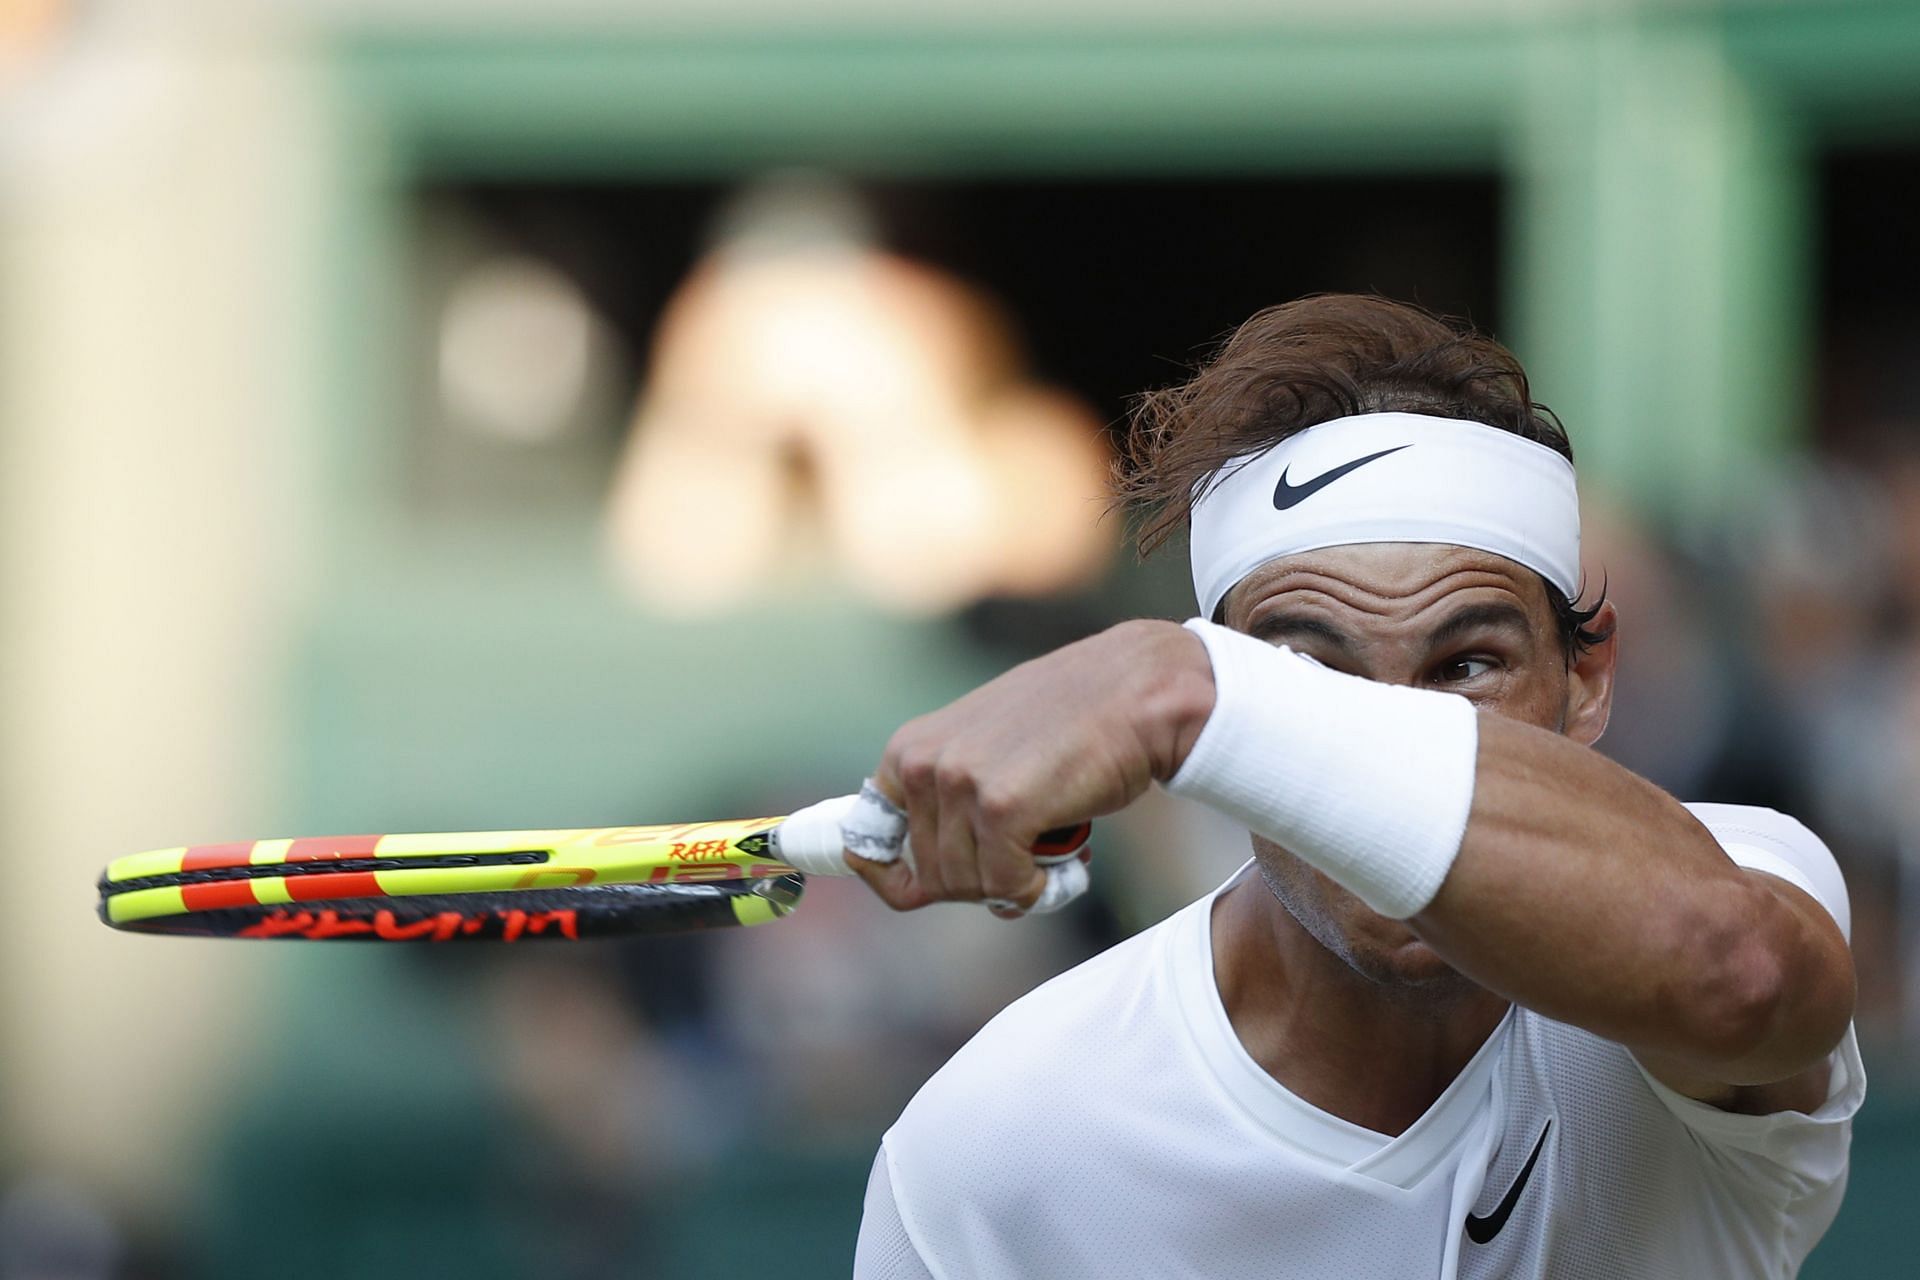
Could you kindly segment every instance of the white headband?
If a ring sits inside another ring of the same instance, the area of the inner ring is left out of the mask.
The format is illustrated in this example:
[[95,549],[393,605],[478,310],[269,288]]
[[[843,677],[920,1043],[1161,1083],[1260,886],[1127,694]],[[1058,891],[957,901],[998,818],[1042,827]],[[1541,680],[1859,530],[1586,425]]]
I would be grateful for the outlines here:
[[1230,464],[1210,479],[1191,515],[1191,557],[1195,590],[1202,617],[1212,618],[1223,597],[1254,568],[1279,557],[1341,544],[1430,541],[1496,553],[1536,571],[1571,600],[1578,593],[1579,515],[1573,467],[1551,448],[1481,423],[1406,413],[1375,413],[1320,423],[1257,455]]

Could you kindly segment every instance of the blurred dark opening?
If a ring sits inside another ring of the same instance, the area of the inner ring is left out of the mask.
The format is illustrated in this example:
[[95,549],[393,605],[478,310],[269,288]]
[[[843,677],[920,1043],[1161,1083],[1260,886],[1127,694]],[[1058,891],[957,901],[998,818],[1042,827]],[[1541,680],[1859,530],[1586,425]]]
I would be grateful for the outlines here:
[[1844,451],[1875,450],[1891,428],[1910,438],[1920,427],[1920,256],[1914,252],[1915,228],[1920,225],[1920,146],[1830,151],[1818,167],[1817,312],[1819,354],[1815,415],[1821,443]]
[[894,188],[877,193],[899,250],[947,266],[986,288],[1010,306],[1042,376],[1086,394],[1106,421],[1119,418],[1132,394],[1182,377],[1183,367],[1257,310],[1304,294],[1327,291],[1375,291],[1498,328],[1500,187],[1492,175],[1483,178],[1289,179],[1186,181],[994,181]]
[[[1501,189],[1496,175],[1467,177],[1060,180],[1006,179],[864,185],[889,247],[982,286],[1008,308],[1042,378],[1077,391],[1109,422],[1121,416],[1131,394],[1179,378],[1182,366],[1258,308],[1314,291],[1374,290],[1499,329]],[[423,204],[456,211],[498,246],[545,259],[572,278],[617,332],[640,376],[654,319],[705,245],[709,221],[730,192],[720,184],[470,184],[433,187],[421,193]]]

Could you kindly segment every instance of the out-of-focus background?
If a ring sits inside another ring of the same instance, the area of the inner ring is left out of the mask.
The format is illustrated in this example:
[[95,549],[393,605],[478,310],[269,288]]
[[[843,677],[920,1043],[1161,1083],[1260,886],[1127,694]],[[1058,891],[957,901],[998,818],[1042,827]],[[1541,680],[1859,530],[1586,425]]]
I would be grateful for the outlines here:
[[425,0],[5,0],[0,23],[0,1278],[845,1275],[873,1143],[920,1080],[1008,999],[1210,887],[1241,855],[1231,834],[1161,800],[1105,825],[1097,897],[1061,918],[1007,926],[960,907],[895,919],[847,883],[815,883],[799,916],[770,929],[574,949],[278,947],[115,936],[92,920],[92,876],[109,857],[142,848],[273,834],[619,824],[769,812],[854,785],[895,725],[1023,658],[1128,616],[1189,610],[1180,552],[1140,567],[1099,504],[1102,467],[1129,394],[1166,381],[1255,308],[1319,289],[1373,289],[1474,319],[1517,347],[1578,445],[1594,572],[1623,608],[1625,676],[1608,750],[1687,798],[1770,803],[1830,838],[1852,883],[1871,1100],[1859,1124],[1853,1192],[1807,1275],[1888,1274],[1905,1259],[1920,1152],[1920,7],[1910,3],[1413,0],[1051,0],[435,4]]

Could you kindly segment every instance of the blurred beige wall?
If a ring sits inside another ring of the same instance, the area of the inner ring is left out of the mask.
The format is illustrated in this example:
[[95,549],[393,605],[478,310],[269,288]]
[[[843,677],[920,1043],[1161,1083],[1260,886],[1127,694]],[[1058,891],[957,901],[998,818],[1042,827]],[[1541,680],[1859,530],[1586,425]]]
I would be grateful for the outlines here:
[[783,0],[547,0],[536,6],[517,0],[286,0],[288,7],[321,22],[461,30],[522,27],[549,30],[569,24],[647,29],[653,31],[753,28],[936,29],[1084,26],[1097,31],[1115,24],[1166,26],[1239,26],[1324,19],[1350,28],[1356,21],[1461,20],[1634,8],[1651,0],[1187,0],[1176,7],[1161,0],[1051,0],[1038,6],[1029,0]]
[[209,29],[184,8],[157,28],[98,11],[8,88],[0,153],[0,827],[5,930],[0,930],[5,1165],[65,1172],[163,1209],[194,1130],[240,1070],[224,1028],[257,1015],[268,957],[241,947],[114,935],[94,919],[92,879],[107,858],[142,848],[252,835],[272,809],[275,677],[298,573],[301,517],[290,479],[297,450],[301,338],[300,218],[317,151],[305,80],[271,31],[225,16]]

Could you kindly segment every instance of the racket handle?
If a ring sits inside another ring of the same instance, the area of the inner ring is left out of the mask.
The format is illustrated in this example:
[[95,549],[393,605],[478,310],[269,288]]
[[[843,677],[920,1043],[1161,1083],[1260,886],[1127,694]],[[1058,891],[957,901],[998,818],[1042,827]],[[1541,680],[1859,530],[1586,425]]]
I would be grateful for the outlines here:
[[[847,860],[843,824],[860,798],[856,795],[846,795],[822,801],[793,813],[774,829],[773,840],[780,860],[807,874],[842,876],[854,874]],[[1046,867],[1083,857],[1093,827],[1090,821],[1044,831],[1031,845],[1036,862]]]

